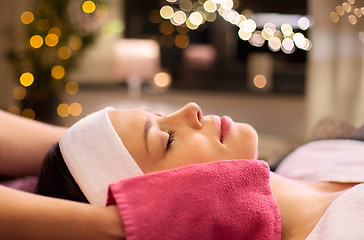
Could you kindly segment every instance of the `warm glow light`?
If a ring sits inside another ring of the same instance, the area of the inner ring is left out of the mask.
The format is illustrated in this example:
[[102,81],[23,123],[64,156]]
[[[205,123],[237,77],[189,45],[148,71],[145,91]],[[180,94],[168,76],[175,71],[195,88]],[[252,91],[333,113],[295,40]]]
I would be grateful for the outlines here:
[[352,6],[355,2],[355,0],[347,0]]
[[186,14],[182,11],[178,11],[174,13],[172,19],[172,21],[173,19],[172,24],[179,26],[177,25],[183,25],[181,24],[185,23],[186,19],[187,19]]
[[264,45],[265,41],[265,40],[261,34],[259,33],[261,32],[255,32],[252,36],[249,41],[251,45],[258,47],[260,47]]
[[261,33],[262,37],[266,40],[267,40],[271,39],[274,35],[274,31],[273,33],[272,30],[268,28],[264,28]]
[[268,42],[268,44],[269,48],[273,51],[279,51],[281,47],[281,43],[280,39],[276,37],[272,37]]
[[20,81],[21,85],[25,86],[23,87],[27,87],[29,86],[34,82],[34,78],[33,74],[32,74],[28,72],[24,73],[20,76]]
[[92,1],[85,1],[82,5],[82,10],[86,13],[91,13],[95,11],[96,7],[95,3]]
[[39,35],[35,35],[31,37],[30,41],[30,45],[34,48],[40,48],[43,44],[43,38]]
[[34,18],[34,14],[33,13],[29,11],[26,11],[22,13],[21,16],[21,22],[24,24],[31,24],[29,23],[33,22]]
[[75,102],[75,103],[70,104],[69,109],[69,114],[71,114],[73,116],[79,116],[82,112],[82,105],[79,103]]
[[173,3],[177,2],[177,0],[165,0],[168,2]]
[[65,47],[61,47],[58,51],[58,55],[60,58],[65,60],[66,59],[70,58],[72,54],[72,50],[68,47],[64,46]]
[[57,107],[57,111],[58,115],[62,117],[66,117],[69,116],[70,112],[70,109],[68,104],[64,103],[61,104]]
[[21,115],[24,117],[32,119],[35,119],[35,114],[34,110],[30,109],[31,108],[27,108],[23,110]]
[[53,78],[59,80],[57,79],[62,79],[65,75],[65,70],[63,66],[59,65],[55,66],[51,69],[51,74]]
[[344,10],[347,12],[350,12],[352,7],[351,6],[349,3],[345,2],[342,4]]
[[164,88],[168,87],[171,83],[172,82],[170,74],[169,74],[165,72],[160,72],[155,75],[153,79],[154,83],[157,87]]
[[342,6],[338,6],[336,7],[336,11],[340,16],[344,15],[345,11],[343,7]]
[[266,86],[267,82],[266,77],[262,75],[256,75],[254,78],[254,85],[258,88],[264,88]]
[[204,3],[204,5],[203,6],[206,12],[212,13],[216,11],[217,10],[217,6],[216,3],[212,2],[214,1],[208,0]]
[[309,19],[306,17],[301,17],[298,21],[298,25],[302,30],[306,30],[310,27],[311,23]]
[[189,44],[190,40],[188,36],[183,34],[178,34],[180,35],[177,35],[174,42],[177,47],[182,49],[186,48]]
[[25,98],[26,94],[26,89],[24,87],[20,86],[16,87],[13,90],[13,97],[17,100],[21,100]]
[[283,40],[282,43],[282,51],[288,54],[293,53],[294,49],[294,43],[292,39],[288,38],[287,38]]
[[210,13],[206,16],[205,20],[209,22],[214,22],[216,20],[217,16],[215,12],[214,13]]
[[353,15],[349,15],[348,18],[349,22],[353,25],[355,25],[357,22],[357,17]]
[[248,20],[243,20],[239,25],[240,29],[244,32],[249,33],[247,32],[253,33],[251,32],[255,31],[256,27],[256,23],[251,19],[246,19]]
[[190,19],[187,19],[186,24],[186,25],[189,29],[194,30],[198,28],[199,26],[200,25],[195,25],[190,22]]
[[12,105],[14,106],[9,106],[7,110],[8,110],[8,112],[18,115],[20,115],[20,110],[18,106],[16,106]]
[[295,43],[297,47],[302,48],[303,48],[306,42],[305,37],[302,33],[295,33],[293,37],[294,43]]
[[70,94],[71,95],[77,94],[79,90],[79,85],[78,83],[74,81],[69,81],[71,82],[67,82],[65,86],[65,89],[66,93]]
[[159,31],[164,35],[169,35],[173,33],[175,29],[175,28],[171,23],[170,21],[163,21],[159,26]]
[[194,25],[198,25],[202,24],[203,20],[203,18],[201,14],[202,13],[196,12],[194,12],[190,14],[189,18],[190,22]]
[[191,1],[189,0],[181,0],[179,4],[181,10],[188,12],[192,10],[192,5],[193,5]]
[[163,6],[160,10],[160,14],[162,18],[167,19],[169,19],[173,17],[174,11],[172,7],[168,6]]
[[53,46],[57,45],[58,41],[58,36],[56,34],[50,33],[52,34],[48,34],[45,39],[45,43],[50,47],[55,47]]
[[362,17],[363,13],[362,12],[359,8],[355,8],[354,10],[354,14],[358,17],[360,17],[358,18]]
[[48,34],[54,34],[59,38],[61,35],[61,30],[57,27],[53,27],[48,30]]
[[336,12],[331,12],[330,14],[330,18],[333,22],[337,23],[335,22],[338,22],[340,17],[338,13]]
[[248,40],[252,37],[252,33],[250,32],[246,32],[241,29],[238,31],[238,35],[242,40],[246,41]]
[[76,36],[73,36],[75,37],[71,37],[69,40],[69,43],[68,43],[71,49],[74,50],[79,50],[82,46],[82,42],[81,38],[80,38]]
[[223,2],[222,0],[221,7],[227,10],[231,10],[233,8],[234,4],[232,0],[224,0]]
[[281,29],[282,33],[286,36],[290,36],[293,32],[293,29],[291,25],[286,23],[284,24],[282,24]]

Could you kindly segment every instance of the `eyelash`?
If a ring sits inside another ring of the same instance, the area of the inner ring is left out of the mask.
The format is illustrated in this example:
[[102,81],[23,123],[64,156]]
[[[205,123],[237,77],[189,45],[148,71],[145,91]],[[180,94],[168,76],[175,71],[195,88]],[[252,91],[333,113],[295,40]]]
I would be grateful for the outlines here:
[[170,145],[174,140],[175,135],[175,131],[170,130],[170,131],[167,132],[169,136],[166,146],[165,152],[166,151],[169,149]]

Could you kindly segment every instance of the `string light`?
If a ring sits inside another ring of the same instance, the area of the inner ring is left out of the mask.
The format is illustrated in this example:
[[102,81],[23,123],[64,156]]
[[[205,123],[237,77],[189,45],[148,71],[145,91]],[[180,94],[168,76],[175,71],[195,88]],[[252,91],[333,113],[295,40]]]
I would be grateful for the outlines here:
[[355,25],[357,22],[359,20],[357,19],[362,17],[364,13],[364,7],[359,8],[354,6],[355,0],[348,0],[342,3],[342,4],[335,7],[335,11],[332,12],[331,11],[329,16],[332,22],[337,23],[340,19],[340,17],[344,17],[345,14],[349,14],[347,18],[350,24]]
[[64,67],[60,65],[58,65],[54,66],[51,70],[51,74],[53,78],[58,80],[63,78],[65,75],[65,71]]
[[21,16],[21,22],[24,24],[28,24],[32,23],[34,19],[34,15],[33,13],[29,11],[26,11],[22,13]]
[[27,108],[23,110],[21,114],[22,116],[27,118],[34,119],[35,119],[35,114],[34,110],[30,109],[31,108]]
[[96,6],[94,2],[92,1],[85,1],[82,5],[82,10],[86,13],[92,13],[96,10]]
[[[253,46],[260,47],[264,45],[265,41],[268,41],[268,47],[273,51],[277,51],[281,50],[286,53],[289,54],[294,52],[296,42],[292,40],[295,33],[292,25],[287,23],[278,25],[269,22],[265,24],[262,30],[257,29],[257,24],[254,19],[254,15],[250,10],[245,10],[240,14],[235,10],[238,5],[236,1],[232,0],[199,0],[194,2],[190,0],[183,0],[179,1],[173,0],[165,0],[168,4],[161,7],[159,12],[161,18],[169,21],[173,26],[184,26],[191,30],[196,30],[206,22],[212,22],[216,20],[217,13],[225,20],[239,27],[238,35],[242,40],[247,41]],[[295,27],[305,32],[312,25],[309,17],[303,16],[297,20]],[[182,48],[189,44],[189,39],[183,37],[184,41],[176,37],[174,42],[177,47]],[[167,32],[165,28],[166,22],[160,23],[160,32],[168,35],[173,33],[170,28]],[[353,7],[344,4],[338,8],[338,12],[347,11]],[[304,47],[302,44],[296,48],[308,51],[310,47]],[[311,42],[304,36],[305,46],[308,45],[312,46]],[[161,41],[161,45],[166,46],[165,41]],[[284,42],[284,48],[282,46],[284,39],[291,39]],[[350,17],[353,23],[355,18]]]
[[20,84],[25,87],[29,87],[28,86],[32,85],[33,81],[34,83],[34,78],[33,74],[32,74],[28,72],[24,73],[20,76]]
[[31,37],[30,40],[30,45],[34,48],[40,48],[43,44],[43,38],[39,35],[35,35]]
[[26,95],[26,91],[24,87],[20,86],[16,87],[13,90],[13,96],[16,100],[20,100],[24,99]]
[[47,35],[45,39],[46,46],[47,44],[49,47],[53,47],[57,45],[58,43],[58,36],[56,34],[52,33],[51,33]]

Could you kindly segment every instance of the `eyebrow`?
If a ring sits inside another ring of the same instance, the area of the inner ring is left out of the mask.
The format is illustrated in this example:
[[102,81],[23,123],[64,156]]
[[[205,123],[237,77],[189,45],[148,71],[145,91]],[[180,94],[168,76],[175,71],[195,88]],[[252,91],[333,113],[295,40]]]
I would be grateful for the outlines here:
[[145,124],[144,131],[144,138],[145,148],[148,154],[149,154],[148,143],[147,138],[148,140],[148,136],[151,126],[152,128],[152,122],[150,118],[151,117],[147,117]]

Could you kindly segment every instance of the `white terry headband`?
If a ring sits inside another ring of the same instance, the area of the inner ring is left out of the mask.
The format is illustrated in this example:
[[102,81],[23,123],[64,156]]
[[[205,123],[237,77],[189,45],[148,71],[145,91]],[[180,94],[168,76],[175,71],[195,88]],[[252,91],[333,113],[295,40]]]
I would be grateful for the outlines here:
[[116,182],[122,179],[144,174],[124,145],[114,129],[107,113],[114,108],[107,107],[107,108],[89,115],[76,123],[65,132],[62,136],[59,143],[61,152],[65,162],[70,172],[79,186],[81,190],[90,203],[94,205],[104,206],[106,203],[108,187],[110,183]]

